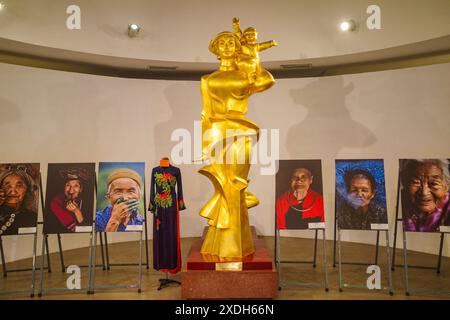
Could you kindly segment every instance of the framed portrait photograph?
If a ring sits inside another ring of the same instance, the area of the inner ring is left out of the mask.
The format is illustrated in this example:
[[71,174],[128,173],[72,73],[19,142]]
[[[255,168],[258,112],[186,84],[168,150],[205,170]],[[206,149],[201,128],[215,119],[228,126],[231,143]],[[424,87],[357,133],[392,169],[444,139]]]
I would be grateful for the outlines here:
[[0,236],[24,234],[36,232],[39,202],[40,164],[36,163],[11,163],[7,164],[0,164]]
[[311,223],[319,223],[324,222],[324,213],[323,196],[322,177],[321,160],[278,160],[279,168],[276,177],[276,228],[280,230],[285,229],[309,229]]
[[101,232],[110,232],[141,231],[144,221],[145,208],[144,204],[145,184],[145,162],[100,162],[97,195],[97,206],[95,220],[96,231]]
[[44,211],[44,234],[91,232],[93,223],[95,171],[95,163],[56,163],[58,164],[48,164],[46,192],[46,207]]
[[371,160],[335,160],[336,172],[336,193],[335,202],[337,223],[340,229],[355,230],[373,230],[388,229],[384,166],[384,161],[380,159],[375,159]]
[[405,231],[412,232],[445,232],[442,230],[448,230],[450,225],[450,198],[449,185],[450,181],[449,170],[449,159],[400,159],[399,164],[401,188],[402,210],[403,227]]

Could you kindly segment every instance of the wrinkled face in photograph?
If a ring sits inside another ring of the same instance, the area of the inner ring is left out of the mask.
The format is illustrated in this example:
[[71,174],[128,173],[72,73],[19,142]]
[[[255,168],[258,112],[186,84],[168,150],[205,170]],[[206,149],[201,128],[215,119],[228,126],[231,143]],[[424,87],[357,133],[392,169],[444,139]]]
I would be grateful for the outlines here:
[[430,214],[434,212],[437,208],[447,192],[448,192],[448,184],[444,177],[442,168],[432,163],[425,163],[422,165],[417,167],[410,179],[409,178],[407,189],[408,199],[414,210],[419,213]]
[[140,200],[140,189],[138,183],[134,180],[130,178],[119,178],[111,182],[110,190],[108,196],[111,204],[115,204],[118,199],[123,196],[124,200],[128,200],[133,199]]
[[366,177],[362,175],[355,175],[352,179],[349,188],[348,192],[353,206],[358,207],[367,207],[373,198],[375,194],[372,186],[370,180]]
[[74,200],[80,197],[81,191],[82,193],[82,186],[80,181],[76,179],[74,180],[70,180],[65,183],[64,188],[64,193],[67,200]]
[[299,191],[308,191],[312,183],[313,177],[310,171],[304,168],[299,168],[294,170],[291,177],[290,184],[292,192]]
[[6,197],[5,202],[6,205],[12,207],[18,207],[23,201],[25,197],[28,188],[24,180],[18,175],[14,174],[10,174],[2,181],[1,188],[4,192]]

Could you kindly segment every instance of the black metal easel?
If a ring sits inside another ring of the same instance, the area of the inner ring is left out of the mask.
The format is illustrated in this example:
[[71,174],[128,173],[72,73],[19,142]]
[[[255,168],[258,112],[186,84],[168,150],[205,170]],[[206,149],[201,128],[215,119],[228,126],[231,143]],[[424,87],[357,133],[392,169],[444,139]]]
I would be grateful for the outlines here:
[[[61,265],[61,269],[63,273],[64,273],[66,269],[65,266],[63,252],[62,247],[61,234],[57,234],[58,239],[58,243],[60,250],[59,254],[60,254]],[[101,265],[103,270],[106,270],[105,260],[103,246],[103,240],[101,234],[102,233],[99,233],[100,239],[100,243],[101,255],[102,263]],[[96,194],[97,190],[97,184],[96,173],[94,173],[94,194]],[[87,265],[81,265],[78,267],[83,268],[88,268],[91,266]],[[99,267],[100,265],[96,265],[94,261],[94,267]],[[48,245],[47,247],[47,253],[48,251]],[[106,232],[105,235],[106,237]]]
[[[106,260],[106,269],[109,270],[111,266],[134,266],[139,264],[137,263],[110,263],[109,260],[109,254],[108,245],[107,232],[98,232],[100,233],[100,241],[101,247],[102,261],[104,261],[103,254],[103,252],[102,233],[104,234],[104,240]],[[146,265],[146,269],[149,269],[149,261],[148,236],[147,215],[146,208],[145,210],[147,201],[146,203],[145,184],[143,188],[144,198],[144,210],[143,214],[144,220],[144,232],[145,246],[145,250],[146,262],[143,264]]]
[[[376,230],[377,234],[376,239],[376,244],[375,259],[374,263],[356,262],[341,262],[341,264],[352,265],[368,265],[366,266],[373,265],[378,265],[379,248],[379,244],[380,230]],[[334,225],[334,229],[333,250],[333,268],[337,267],[336,266],[336,255],[337,249],[336,251],[337,243],[337,236],[336,238],[337,232],[337,227],[336,200],[335,202],[335,206]]]
[[[305,230],[315,230],[314,248],[313,257],[313,261],[287,260],[281,260],[280,245],[280,231],[277,224],[277,216],[275,213],[274,234],[275,232],[274,245],[274,260],[278,275],[278,291],[282,290],[281,269],[281,264],[312,264],[313,268],[316,268],[317,255],[317,251],[318,235],[319,228]],[[325,227],[319,229],[323,231],[323,254],[324,276],[323,284],[325,291],[329,292],[328,283],[328,279],[327,262],[326,255],[327,257],[326,242],[326,238]],[[317,286],[317,283],[300,283],[299,286]]]

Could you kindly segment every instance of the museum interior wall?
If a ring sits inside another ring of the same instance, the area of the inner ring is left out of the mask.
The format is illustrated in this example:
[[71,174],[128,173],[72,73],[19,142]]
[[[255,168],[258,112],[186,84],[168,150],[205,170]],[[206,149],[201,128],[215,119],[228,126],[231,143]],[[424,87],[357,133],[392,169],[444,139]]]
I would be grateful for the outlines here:
[[[387,202],[391,235],[393,231],[399,158],[448,158],[450,153],[449,137],[450,97],[448,86],[450,79],[450,64],[437,64],[429,66],[396,70],[319,78],[279,79],[270,91],[255,96],[250,99],[248,116],[263,129],[279,129],[279,159],[322,159],[323,181],[327,237],[332,240],[334,212],[334,159],[385,159]],[[151,167],[157,166],[161,157],[171,155],[172,148],[180,142],[169,140],[175,128],[184,128],[194,135],[194,122],[200,120],[201,106],[199,81],[140,80],[104,77],[4,64],[0,64],[0,133],[2,148],[0,155],[0,162],[40,162],[45,190],[47,164],[61,162],[140,161],[146,162],[146,185],[148,186]],[[213,193],[209,180],[197,173],[200,164],[175,164],[182,170],[184,195],[187,209],[181,212],[181,237],[200,237],[207,221],[197,214]],[[269,165],[260,163],[251,168],[250,191],[257,195],[262,203],[249,211],[250,222],[261,236],[274,236],[275,175],[261,175],[260,169]],[[32,256],[32,236],[23,236],[19,242],[16,235],[4,239],[4,245],[13,249],[6,250],[6,260],[10,261]],[[439,234],[410,234],[408,246],[412,250],[437,254]],[[343,233],[342,240],[371,244],[375,243],[375,233],[356,231]],[[63,235],[64,250],[88,246],[89,235]],[[136,234],[110,234],[110,242],[138,240]],[[313,231],[283,231],[281,236],[312,237]],[[50,250],[57,251],[56,236],[50,236]],[[449,248],[450,238],[444,246],[444,255],[450,256]]]

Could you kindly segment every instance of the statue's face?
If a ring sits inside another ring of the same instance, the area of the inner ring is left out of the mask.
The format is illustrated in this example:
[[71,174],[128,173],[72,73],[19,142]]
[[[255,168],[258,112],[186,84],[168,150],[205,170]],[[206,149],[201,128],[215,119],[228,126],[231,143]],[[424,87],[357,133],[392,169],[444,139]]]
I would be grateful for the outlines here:
[[255,44],[257,40],[257,32],[253,31],[249,31],[244,34],[244,35],[246,42],[250,44]]
[[442,169],[434,164],[427,163],[418,167],[417,167],[409,181],[407,186],[408,200],[416,212],[420,212],[426,214],[430,214],[435,211],[446,194],[449,187],[444,177]]
[[219,39],[217,43],[219,55],[222,58],[232,58],[235,54],[236,50],[236,46],[235,39],[231,36],[224,36]]

